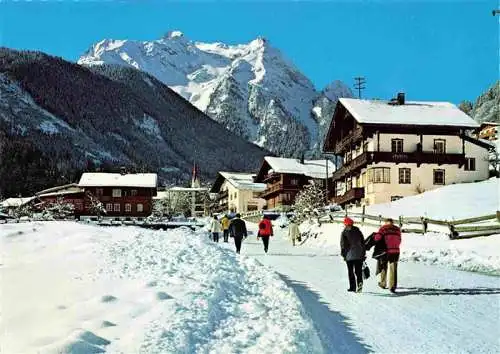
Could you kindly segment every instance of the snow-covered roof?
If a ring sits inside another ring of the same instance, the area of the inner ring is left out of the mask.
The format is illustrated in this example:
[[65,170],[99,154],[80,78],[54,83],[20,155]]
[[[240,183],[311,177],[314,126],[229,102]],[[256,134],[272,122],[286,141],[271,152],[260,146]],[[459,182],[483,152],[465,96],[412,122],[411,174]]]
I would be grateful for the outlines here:
[[81,187],[127,187],[150,188],[156,188],[157,184],[157,174],[153,173],[122,174],[118,173],[83,173],[78,185]]
[[249,190],[259,192],[263,192],[266,188],[266,184],[260,183],[255,183],[253,180],[254,175],[249,173],[224,172],[219,172],[225,179],[227,181],[234,186],[237,190]]
[[0,212],[0,219],[6,219],[11,218],[13,217],[9,215],[4,213]]
[[81,188],[76,188],[72,190],[65,190],[56,192],[40,194],[37,194],[38,197],[47,197],[69,195],[74,194],[78,194],[83,192],[83,189]]
[[61,185],[63,186],[58,186],[40,191],[35,194],[36,196],[45,197],[52,196],[56,196],[70,194],[74,194],[84,192],[82,191],[84,190],[75,183],[71,183],[73,184]]
[[388,101],[376,100],[367,100],[347,98],[340,98],[339,101],[353,116],[360,124],[385,124],[418,125],[452,126],[470,128],[479,128],[479,124],[453,104],[448,102],[428,102],[408,101],[403,105],[394,105],[388,104]]
[[4,208],[13,207],[18,207],[26,204],[35,199],[35,197],[26,197],[24,198],[9,198],[5,200],[0,203],[0,206]]
[[[273,172],[277,173],[296,174],[303,175],[314,178],[323,179],[326,177],[326,160],[305,160],[303,164],[297,159],[265,156],[265,161],[270,165]],[[328,169],[329,177],[331,177],[336,168],[334,164],[330,161],[328,161]]]
[[193,187],[195,188],[189,187],[173,187],[169,189],[169,191],[178,192],[203,192],[208,191],[208,188],[200,187]]

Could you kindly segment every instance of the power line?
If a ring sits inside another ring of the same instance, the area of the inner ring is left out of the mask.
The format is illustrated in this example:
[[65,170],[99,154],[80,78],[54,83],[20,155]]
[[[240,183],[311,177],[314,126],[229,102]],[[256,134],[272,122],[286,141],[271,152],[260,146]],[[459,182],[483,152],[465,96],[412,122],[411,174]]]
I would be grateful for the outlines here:
[[356,81],[354,85],[354,87],[357,91],[358,89],[358,98],[361,98],[361,94],[362,90],[366,89],[366,79],[363,77],[355,77],[354,80]]

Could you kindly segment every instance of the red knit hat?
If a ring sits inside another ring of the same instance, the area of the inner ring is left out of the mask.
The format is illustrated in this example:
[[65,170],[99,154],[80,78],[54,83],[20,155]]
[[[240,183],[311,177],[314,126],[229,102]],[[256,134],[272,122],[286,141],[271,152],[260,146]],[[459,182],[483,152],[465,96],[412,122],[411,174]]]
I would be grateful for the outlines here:
[[347,226],[351,226],[355,223],[354,222],[351,218],[347,217],[344,220],[344,225]]

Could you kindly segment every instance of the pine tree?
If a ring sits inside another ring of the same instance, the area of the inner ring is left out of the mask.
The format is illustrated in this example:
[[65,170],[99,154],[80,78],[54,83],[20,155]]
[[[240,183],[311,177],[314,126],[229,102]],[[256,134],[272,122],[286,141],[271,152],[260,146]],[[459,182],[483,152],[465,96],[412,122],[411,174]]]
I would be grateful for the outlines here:
[[86,195],[89,200],[89,209],[90,213],[95,215],[99,218],[107,213],[105,208],[102,202],[90,192],[86,192],[88,193]]
[[325,205],[325,200],[324,191],[321,185],[314,181],[311,181],[309,185],[306,185],[302,191],[298,194],[296,198],[294,207],[295,211],[295,216],[298,222],[302,222],[314,216],[317,209]]

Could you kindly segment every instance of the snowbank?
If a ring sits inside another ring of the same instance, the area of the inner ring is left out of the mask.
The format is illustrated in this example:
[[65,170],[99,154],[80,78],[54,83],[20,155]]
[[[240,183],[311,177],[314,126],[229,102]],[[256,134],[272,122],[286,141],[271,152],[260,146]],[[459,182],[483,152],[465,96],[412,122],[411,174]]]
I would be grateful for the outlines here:
[[373,205],[366,208],[366,213],[372,215],[380,215],[397,218],[401,215],[409,217],[413,217],[426,216],[433,219],[446,220],[460,219],[493,214],[500,209],[500,187],[498,178],[493,178],[482,182],[451,185],[440,188],[414,196],[403,198],[397,201],[389,203]]
[[[459,269],[496,275],[500,275],[500,255],[498,251],[500,247],[500,235],[459,240],[450,240],[448,236],[444,234],[429,233],[425,235],[404,233],[402,238],[401,253],[401,262],[419,262]],[[308,232],[318,237],[312,236],[304,242],[304,245],[320,249],[324,251],[340,255],[340,235],[343,229],[343,225],[337,224],[325,224],[321,225],[304,223],[301,227],[301,232]],[[359,226],[365,237],[378,229],[373,227]],[[368,256],[371,257],[371,251]]]
[[2,353],[62,352],[98,353],[104,351],[130,353],[210,353],[233,352],[261,353],[296,352],[320,352],[319,341],[311,323],[305,316],[297,297],[278,276],[252,258],[238,257],[231,251],[210,242],[207,234],[201,231],[197,233],[185,228],[166,232],[146,230],[133,227],[100,227],[69,222],[33,223],[0,225],[1,244],[2,314]]

